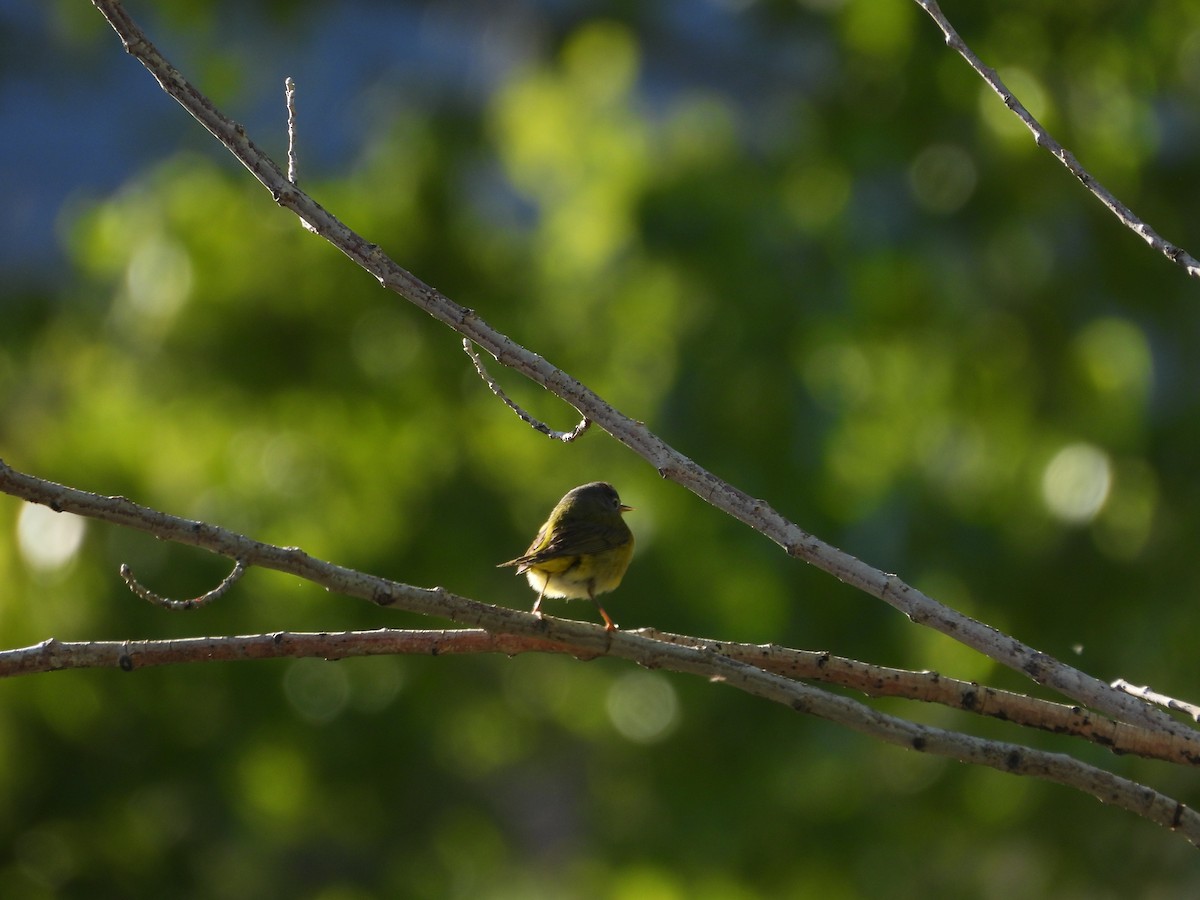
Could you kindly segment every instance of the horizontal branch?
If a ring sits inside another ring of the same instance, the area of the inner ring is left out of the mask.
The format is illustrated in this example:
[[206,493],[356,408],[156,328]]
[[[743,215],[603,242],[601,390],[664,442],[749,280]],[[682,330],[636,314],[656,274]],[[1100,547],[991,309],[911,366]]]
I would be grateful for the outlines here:
[[[381,655],[450,655],[500,653],[510,656],[532,652],[568,654],[578,659],[592,659],[602,654],[543,639],[476,629],[406,630],[388,628],[364,631],[308,633],[282,632],[268,634],[153,640],[64,642],[52,638],[30,647],[0,651],[0,678],[83,668],[120,668],[124,670],[199,662],[295,658],[337,659]],[[792,679],[815,680],[855,690],[872,697],[895,697],[938,704],[1053,733],[1080,737],[1119,753],[1194,766],[1200,763],[1200,744],[1171,738],[1107,719],[1092,717],[1083,710],[926,672],[887,668],[824,653],[767,645],[721,642],[647,629],[626,632],[704,650]]]
[[471,309],[459,305],[391,260],[378,246],[351,230],[288,180],[279,167],[248,138],[243,127],[223,114],[164,58],[116,0],[92,0],[123,41],[125,49],[148,69],[167,93],[214,135],[271,193],[273,198],[387,287],[499,360],[556,395],[654,466],[659,473],[780,545],[786,552],[893,606],[918,624],[930,627],[1047,687],[1118,719],[1180,736],[1192,731],[1160,710],[1019,641],[938,602],[909,585],[802,530],[771,507],[714,475],[652,433],[644,424],[624,414],[573,377],[491,327]]
[[[455,631],[380,631],[321,634],[286,633],[146,641],[68,642],[49,639],[28,648],[0,652],[0,676],[86,667],[116,667],[125,671],[184,662],[243,660],[288,657],[336,658],[401,653],[440,655],[455,653],[553,651],[588,658],[604,655],[620,656],[652,669],[660,668],[721,681],[759,697],[786,705],[796,711],[824,718],[891,744],[994,768],[1009,774],[1031,776],[1079,789],[1106,803],[1119,806],[1181,834],[1200,847],[1200,814],[1160,793],[1063,754],[1050,753],[1006,742],[988,740],[911,722],[870,709],[856,701],[821,691],[706,648],[666,642],[631,632],[608,633],[596,625],[552,619],[541,620],[522,612],[518,618],[535,622],[557,638],[491,633],[485,630]],[[579,649],[578,636],[585,632],[613,642],[608,648]],[[375,578],[390,589],[396,584]]]
[[0,651],[0,678],[85,668],[119,668],[126,671],[145,668],[201,662],[223,662],[291,658],[319,658],[328,660],[383,655],[460,655],[498,652],[510,655],[532,652],[559,652],[590,660],[599,654],[540,639],[476,629],[431,630],[380,629],[376,630],[323,633],[280,632],[268,634],[184,638],[180,639],[66,642],[51,638],[29,647]]

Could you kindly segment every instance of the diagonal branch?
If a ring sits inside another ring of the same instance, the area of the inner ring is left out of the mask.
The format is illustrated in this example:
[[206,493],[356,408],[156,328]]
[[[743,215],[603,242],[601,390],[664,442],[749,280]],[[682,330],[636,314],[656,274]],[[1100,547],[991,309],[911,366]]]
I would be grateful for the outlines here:
[[[1054,733],[1076,735],[1120,754],[1138,755],[1190,766],[1200,766],[1200,734],[1190,733],[1178,738],[1103,717],[1096,717],[1082,709],[947,677],[936,672],[919,672],[876,665],[824,652],[798,650],[773,644],[759,645],[702,639],[641,628],[637,633],[666,641],[705,648],[789,678],[815,680],[856,690],[873,697],[897,697],[934,703]],[[1174,700],[1170,708],[1190,711],[1196,708]]]
[[1086,189],[1110,210],[1123,225],[1184,270],[1191,277],[1200,277],[1200,262],[1181,248],[1166,240],[1135,214],[1082,166],[1072,152],[1056,141],[1000,79],[995,70],[985,65],[963,40],[942,12],[936,0],[915,0],[931,16],[943,33],[947,45],[958,53],[1001,99],[1004,103],[1025,125],[1033,135],[1036,144],[1044,148],[1074,175]]
[[223,114],[161,55],[117,0],[91,0],[121,38],[127,51],[147,68],[167,92],[234,154],[269,191],[279,205],[295,213],[318,233],[390,289],[558,397],[653,465],[662,477],[675,481],[706,501],[774,541],[788,553],[893,606],[916,623],[930,627],[1064,695],[1113,717],[1180,735],[1191,730],[1158,709],[974,619],[941,604],[911,586],[802,530],[764,502],[727,483],[660,439],[643,424],[622,413],[576,379],[488,325],[474,310],[462,307],[394,262],[377,246],[351,230],[288,180],[279,167],[248,138],[243,127]]

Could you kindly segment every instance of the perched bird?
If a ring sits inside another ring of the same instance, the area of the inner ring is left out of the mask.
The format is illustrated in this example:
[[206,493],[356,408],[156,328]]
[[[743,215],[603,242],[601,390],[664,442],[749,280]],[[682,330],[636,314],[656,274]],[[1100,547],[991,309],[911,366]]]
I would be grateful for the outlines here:
[[614,486],[605,482],[593,482],[572,489],[559,501],[525,553],[498,566],[517,566],[517,574],[525,574],[530,585],[539,594],[532,611],[540,617],[543,598],[591,599],[610,632],[617,627],[597,599],[597,595],[614,590],[620,583],[632,557],[634,537],[621,516],[633,508],[622,504]]

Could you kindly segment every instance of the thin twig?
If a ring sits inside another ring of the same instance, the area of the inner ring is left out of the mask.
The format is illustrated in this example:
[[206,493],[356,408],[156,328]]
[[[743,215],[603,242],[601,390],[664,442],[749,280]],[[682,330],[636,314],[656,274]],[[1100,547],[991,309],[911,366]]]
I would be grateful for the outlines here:
[[288,151],[287,152],[288,164],[287,179],[293,186],[297,181],[296,128],[295,84],[292,78],[288,75],[285,79],[285,103],[287,114]]
[[235,561],[234,569],[213,589],[197,597],[181,600],[171,599],[152,592],[138,581],[127,564],[120,564],[119,573],[132,593],[153,604],[175,611],[183,611],[201,608],[221,597],[242,577],[246,570],[240,559]]
[[1114,687],[1162,707],[1183,713],[1196,721],[1200,721],[1200,705],[1182,701],[1164,694],[1154,691],[1147,686],[1139,686],[1131,684],[1123,679],[1119,679],[1113,682]]
[[[298,177],[298,158],[297,154],[298,136],[295,97],[296,93],[295,84],[292,78],[289,76],[285,78],[285,104],[287,115],[287,127],[288,147],[287,154],[288,164],[287,179],[290,184],[296,185]],[[302,215],[299,220],[306,231],[317,233],[315,228]]]
[[509,398],[504,391],[489,373],[470,339],[464,338],[461,345],[472,361],[478,374],[497,397],[535,430],[546,435],[552,439],[568,443],[572,442],[585,433],[591,424],[589,419],[584,417],[576,427],[570,432],[555,431],[531,415]]
[[1072,699],[1116,718],[1177,735],[1189,730],[1167,714],[1001,632],[944,605],[902,581],[809,534],[765,503],[724,481],[666,443],[641,422],[624,415],[576,379],[488,325],[475,311],[456,303],[394,262],[377,246],[351,230],[288,180],[280,168],[248,138],[243,127],[224,115],[159,53],[117,0],[92,0],[121,38],[127,51],[147,68],[165,90],[222,143],[269,190],[277,203],[313,225],[316,231],[390,289],[461,334],[505,365],[518,371],[556,395],[650,463],[662,477],[677,482],[701,498],[775,542],[790,555],[810,563],[851,586],[888,603],[915,622],[931,628]]
[[1081,165],[1074,155],[1051,136],[1004,84],[994,69],[985,65],[963,40],[942,12],[936,0],[915,0],[931,16],[943,33],[947,45],[958,53],[1001,99],[1004,103],[1025,125],[1033,135],[1036,144],[1044,148],[1063,164],[1080,182],[1085,188],[1111,211],[1123,225],[1184,270],[1190,277],[1200,277],[1200,262],[1185,251],[1162,237],[1118,199]]

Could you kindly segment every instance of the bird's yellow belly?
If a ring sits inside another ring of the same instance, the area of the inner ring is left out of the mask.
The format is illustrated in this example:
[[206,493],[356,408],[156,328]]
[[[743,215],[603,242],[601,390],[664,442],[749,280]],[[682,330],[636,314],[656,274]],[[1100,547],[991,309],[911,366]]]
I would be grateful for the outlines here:
[[631,542],[627,545],[580,557],[562,557],[548,560],[528,568],[526,575],[530,586],[541,595],[551,598],[584,599],[614,590],[620,583],[627,568],[633,550]]

